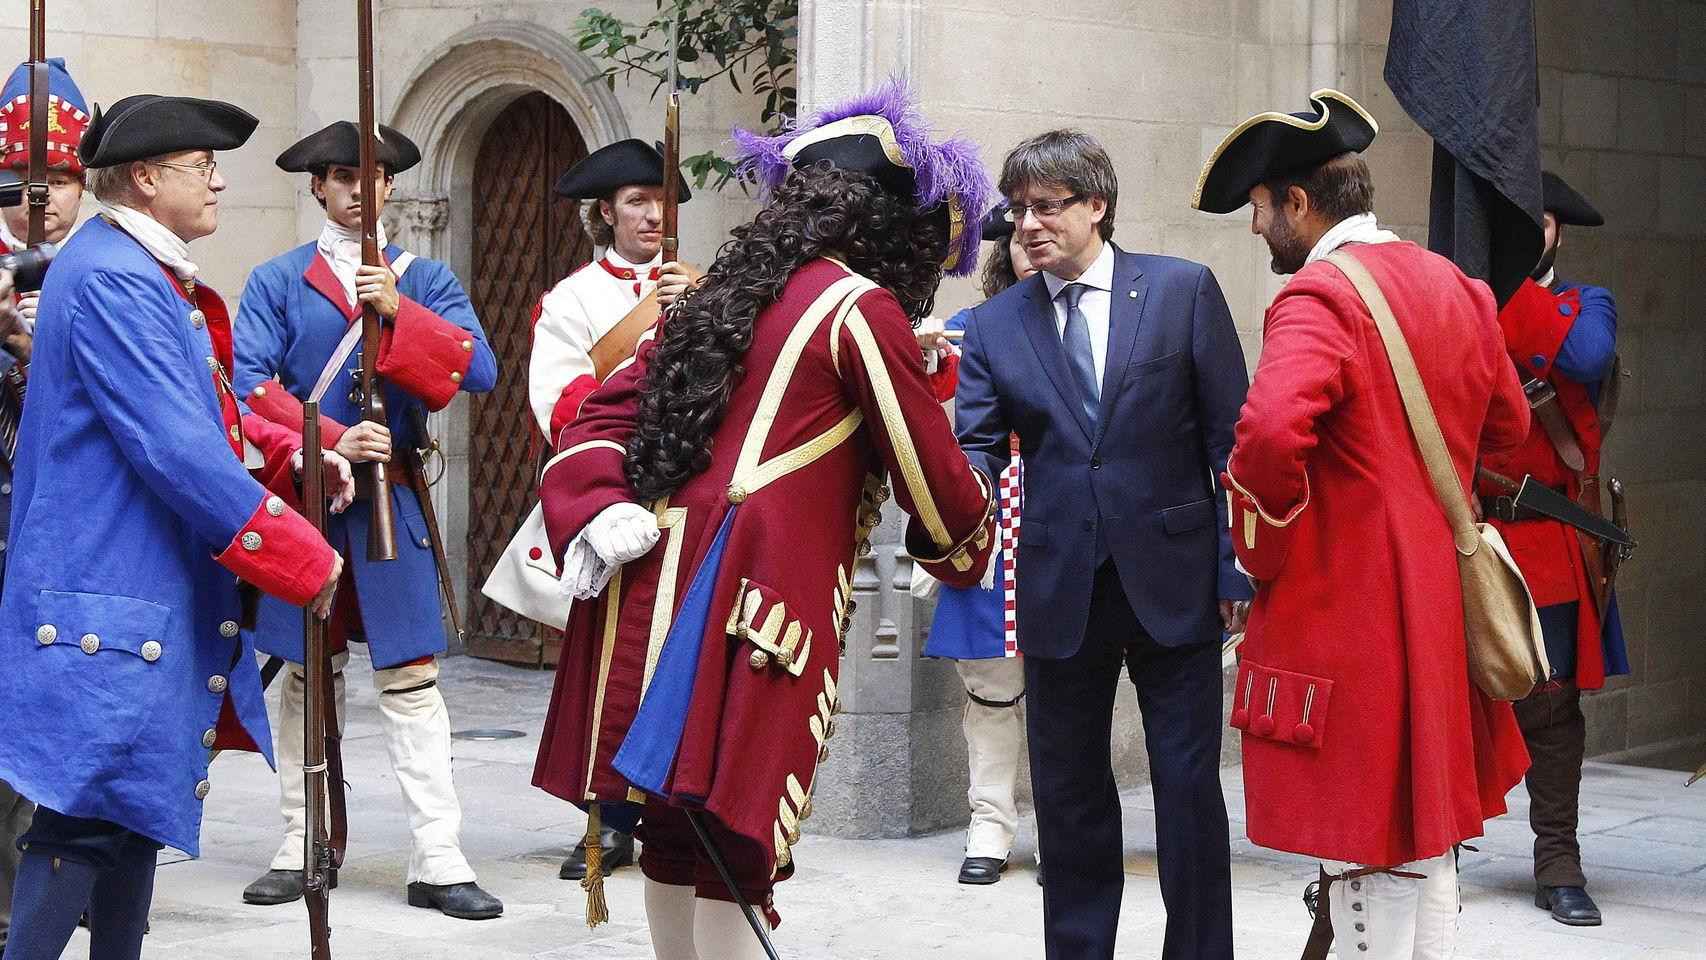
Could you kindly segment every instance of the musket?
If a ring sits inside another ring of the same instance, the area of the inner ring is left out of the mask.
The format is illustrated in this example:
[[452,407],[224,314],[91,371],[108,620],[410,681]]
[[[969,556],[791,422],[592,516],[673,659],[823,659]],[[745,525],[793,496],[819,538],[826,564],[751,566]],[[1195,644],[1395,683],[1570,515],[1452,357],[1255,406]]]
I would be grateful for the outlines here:
[[[663,263],[678,261],[678,219],[680,176],[680,105],[678,67],[678,53],[680,14],[679,8],[668,32],[670,54],[667,74],[668,96],[666,103],[663,160],[664,169],[661,255]],[[589,352],[597,380],[604,381],[616,367],[634,354],[641,336],[661,319],[662,312],[655,287],[628,314],[597,341]]]
[[47,182],[47,143],[50,87],[45,48],[45,15],[46,0],[31,0],[30,35],[30,137],[27,196],[28,214],[27,243],[32,246],[45,242],[45,215],[49,200],[49,186]]
[[[330,960],[329,892],[335,883],[334,855],[327,820],[329,781],[326,710],[331,683],[328,658],[326,621],[308,607],[304,607],[304,659],[305,677],[304,734],[305,824],[303,880],[304,901],[308,912],[311,943],[311,960]],[[305,455],[302,482],[305,517],[323,537],[326,525],[326,503],[322,464]],[[303,450],[320,451],[321,435],[317,400],[304,401]]]
[[[374,143],[378,133],[374,101],[373,0],[357,0],[358,85],[360,142],[362,261],[365,266],[383,266],[377,236],[379,187]],[[371,511],[368,533],[367,552],[369,561],[386,561],[396,559],[395,528],[387,463],[374,459],[366,469]],[[362,353],[358,379],[364,420],[388,426],[381,379],[376,369],[382,334],[382,319],[372,304],[362,304]]]

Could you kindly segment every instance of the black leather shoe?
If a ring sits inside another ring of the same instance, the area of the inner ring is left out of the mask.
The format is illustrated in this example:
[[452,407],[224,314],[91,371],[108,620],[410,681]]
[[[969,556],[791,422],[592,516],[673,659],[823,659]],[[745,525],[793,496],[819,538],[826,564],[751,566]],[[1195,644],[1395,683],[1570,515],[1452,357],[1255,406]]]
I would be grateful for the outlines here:
[[412,882],[406,887],[409,906],[435,909],[452,918],[471,920],[493,919],[502,915],[504,906],[499,900],[482,889],[474,881],[447,885],[434,885],[421,882]]
[[977,885],[986,885],[998,882],[1001,874],[1007,867],[1007,860],[990,857],[966,857],[963,862],[958,875],[958,882],[962,884]]
[[[601,872],[607,877],[617,868],[633,864],[635,859],[633,835],[606,830],[601,836],[602,855]],[[559,874],[561,880],[579,880],[587,875],[584,838],[573,850],[568,858],[563,862]]]
[[1597,926],[1602,924],[1602,916],[1599,908],[1582,886],[1539,886],[1536,891],[1535,903],[1538,908],[1549,910],[1555,921],[1572,926]]
[[243,892],[243,902],[258,905],[276,905],[298,901],[303,895],[302,870],[270,870],[246,887]]

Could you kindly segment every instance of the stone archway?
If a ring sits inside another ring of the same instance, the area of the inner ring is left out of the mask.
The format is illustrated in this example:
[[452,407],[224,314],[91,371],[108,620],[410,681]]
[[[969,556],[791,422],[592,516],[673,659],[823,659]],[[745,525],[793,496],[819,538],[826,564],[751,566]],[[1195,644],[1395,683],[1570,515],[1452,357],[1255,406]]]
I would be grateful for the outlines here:
[[[385,212],[386,227],[393,240],[422,256],[445,261],[466,284],[473,278],[474,211],[480,195],[476,172],[480,151],[498,117],[516,101],[531,94],[544,94],[563,108],[590,150],[630,135],[627,118],[592,60],[580,52],[569,37],[531,22],[496,21],[476,23],[424,54],[404,84],[388,123],[412,137],[422,148],[424,162],[401,177]],[[445,458],[445,478],[433,490],[459,604],[466,619],[477,583],[468,583],[470,404],[461,400],[431,418],[432,433],[440,438]],[[525,356],[499,356],[500,366],[525,365]]]

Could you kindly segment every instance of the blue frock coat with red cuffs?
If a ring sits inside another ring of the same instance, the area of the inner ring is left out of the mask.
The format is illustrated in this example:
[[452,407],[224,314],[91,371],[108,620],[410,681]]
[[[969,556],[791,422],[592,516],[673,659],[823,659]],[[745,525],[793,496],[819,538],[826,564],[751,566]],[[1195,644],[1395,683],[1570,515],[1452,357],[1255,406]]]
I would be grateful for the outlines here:
[[[254,434],[280,432],[300,448],[301,400],[309,396],[350,325],[359,322],[359,314],[315,243],[307,243],[262,264],[250,274],[238,313],[235,385],[243,401],[245,429]],[[394,454],[423,439],[416,435],[414,411],[443,409],[459,392],[481,393],[491,390],[497,379],[497,362],[464,289],[446,264],[414,257],[397,280],[401,304],[396,318],[385,325],[377,368],[383,377]],[[328,539],[342,551],[355,582],[362,631],[375,668],[387,668],[443,653],[447,646],[430,540],[417,496],[406,484],[392,483],[398,557],[394,561],[368,562],[365,547],[371,507],[362,500],[328,519]],[[257,649],[299,663],[303,658],[300,610],[263,598],[254,632]],[[323,445],[330,450],[361,414],[350,397],[362,356],[358,343],[321,400]],[[384,251],[387,261],[395,263],[404,251],[393,245]]]
[[[139,243],[104,219],[95,219],[71,237],[47,278],[34,347],[31,392],[20,434],[8,572],[0,618],[0,777],[37,802],[70,816],[103,819],[196,856],[210,753],[222,713],[270,758],[271,735],[252,649],[237,627],[241,612],[236,577],[296,606],[311,600],[331,569],[333,552],[310,525],[252,477],[240,458],[244,440],[229,386],[230,338],[224,305],[214,291],[198,284],[194,299]],[[273,459],[285,455],[264,437],[250,440]]]
[[[909,550],[947,584],[975,585],[993,547],[992,490],[962,453],[924,378],[911,326],[894,296],[824,258],[796,270],[777,301],[757,317],[741,378],[711,443],[712,463],[672,496],[653,504],[663,536],[647,554],[622,567],[599,598],[573,605],[534,776],[535,785],[572,802],[642,800],[703,809],[741,840],[737,873],[754,861],[768,869],[736,877],[743,887],[767,887],[771,876],[786,876],[838,707],[839,646],[853,614],[851,588],[857,555],[877,522],[887,473],[900,505],[915,518],[908,531]],[[588,398],[540,482],[546,527],[557,558],[586,523],[614,503],[632,501],[623,462],[654,341],[643,339],[639,352]],[[840,305],[828,313],[813,312],[821,297]]]
[[[1351,282],[1331,263],[1316,262],[1298,271],[1267,310],[1262,354],[1236,429],[1227,474],[1233,546],[1244,569],[1262,583],[1251,608],[1232,705],[1231,724],[1242,731],[1248,837],[1261,846],[1337,861],[1386,866],[1435,857],[1481,832],[1484,819],[1504,812],[1504,796],[1526,770],[1529,759],[1509,704],[1489,702],[1468,680],[1458,565],[1445,515],[1421,461],[1381,337]],[[1505,352],[1490,292],[1447,261],[1411,243],[1395,242],[1345,246],[1377,279],[1415,356],[1465,497],[1477,453],[1508,449],[1528,435],[1528,407]]]

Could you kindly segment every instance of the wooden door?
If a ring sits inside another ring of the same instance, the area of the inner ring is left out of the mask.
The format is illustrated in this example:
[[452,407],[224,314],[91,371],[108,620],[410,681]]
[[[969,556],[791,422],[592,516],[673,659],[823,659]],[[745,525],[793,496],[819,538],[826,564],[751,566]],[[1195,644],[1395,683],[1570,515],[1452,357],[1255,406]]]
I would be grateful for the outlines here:
[[577,215],[577,203],[557,197],[551,187],[562,172],[587,154],[585,142],[567,112],[547,95],[535,92],[519,98],[498,116],[481,144],[471,188],[474,219],[472,299],[500,361],[500,377],[493,392],[472,397],[469,474],[468,571],[470,604],[466,649],[474,656],[536,666],[553,664],[561,641],[557,633],[487,600],[478,589],[536,499],[538,437],[527,399],[527,368],[531,347],[531,315],[538,300],[552,285],[592,257],[593,245]]

